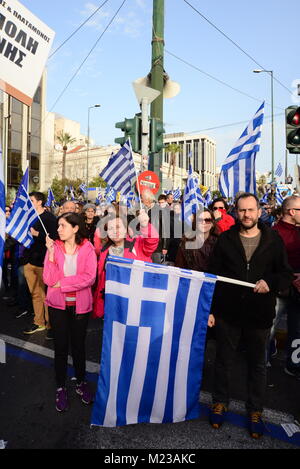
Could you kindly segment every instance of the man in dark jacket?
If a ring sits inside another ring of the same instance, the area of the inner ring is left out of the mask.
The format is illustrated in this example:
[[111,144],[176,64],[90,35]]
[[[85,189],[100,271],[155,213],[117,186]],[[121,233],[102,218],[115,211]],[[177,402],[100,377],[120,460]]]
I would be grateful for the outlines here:
[[32,192],[29,195],[33,205],[40,218],[35,223],[30,230],[33,237],[34,241],[26,253],[27,258],[24,267],[24,274],[32,297],[32,301],[34,312],[34,322],[23,332],[26,334],[32,334],[39,331],[45,330],[48,320],[48,314],[46,306],[44,305],[45,295],[45,286],[43,282],[43,268],[46,251],[46,233],[41,223],[42,222],[51,239],[57,239],[57,221],[54,215],[44,209],[44,205],[46,200],[44,194],[40,192]]
[[213,397],[213,405],[210,417],[211,424],[215,428],[219,428],[224,420],[229,401],[229,393],[230,373],[234,363],[234,356],[241,337],[243,337],[243,345],[246,350],[246,355],[248,370],[248,397],[246,405],[250,435],[254,438],[259,438],[263,433],[263,425],[261,417],[266,386],[266,346],[275,313],[276,293],[286,289],[290,286],[292,279],[292,271],[288,264],[285,250],[281,239],[275,232],[265,225],[258,222],[261,213],[258,198],[254,194],[244,193],[236,200],[236,210],[238,224],[220,235],[212,255],[209,270],[214,274],[251,283],[256,287],[252,288],[222,282],[218,282],[216,287],[211,311],[215,318],[217,348],[215,366],[215,375]]

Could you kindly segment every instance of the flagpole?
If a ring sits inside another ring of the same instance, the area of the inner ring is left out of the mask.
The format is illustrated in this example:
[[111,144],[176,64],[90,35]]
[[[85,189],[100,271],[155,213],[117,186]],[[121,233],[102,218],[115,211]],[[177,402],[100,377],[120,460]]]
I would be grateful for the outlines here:
[[45,226],[42,221],[39,215],[36,210],[31,201],[28,193],[25,187],[24,186],[23,184],[22,186],[28,197],[28,198],[30,201],[32,205],[33,209],[34,209],[41,224],[45,232],[46,236],[49,236],[49,234],[46,229]]
[[[136,175],[137,183],[137,188],[139,196],[140,204],[140,208],[142,211],[142,205],[140,191],[138,180],[138,178],[136,168],[134,163],[134,159],[133,161],[134,167]],[[131,150],[132,158],[133,160],[133,154],[131,142],[131,138],[129,136],[130,151]]]

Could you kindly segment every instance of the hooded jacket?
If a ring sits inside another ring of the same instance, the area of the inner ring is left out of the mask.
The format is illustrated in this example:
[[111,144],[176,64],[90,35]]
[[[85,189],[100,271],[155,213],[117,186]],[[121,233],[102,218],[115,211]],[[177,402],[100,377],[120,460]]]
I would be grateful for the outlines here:
[[[50,262],[48,250],[46,254],[43,273],[43,277],[44,283],[48,286],[46,299],[45,303],[49,306],[58,309],[65,310],[66,306],[65,298],[67,293],[72,292],[76,292],[76,314],[83,314],[92,311],[92,298],[91,287],[94,283],[96,278],[97,260],[93,245],[86,239],[79,245],[77,261],[77,271],[75,276],[64,277],[64,268],[65,258],[63,246],[63,242],[59,240],[55,241],[54,246],[54,262]],[[54,288],[54,285],[60,281],[60,288]]]
[[210,258],[209,271],[214,274],[255,284],[259,280],[264,279],[270,288],[270,293],[254,293],[253,289],[219,281],[216,286],[213,301],[211,313],[234,325],[260,329],[265,329],[271,327],[275,313],[276,294],[289,288],[293,279],[292,270],[288,263],[285,248],[279,235],[273,230],[259,222],[258,226],[261,231],[261,239],[249,262],[247,261],[239,233],[240,229],[239,223],[220,235]]
[[[124,244],[124,258],[136,259],[152,263],[151,256],[156,249],[159,241],[159,237],[155,228],[150,223],[145,227],[141,227],[140,231],[142,235],[132,239],[128,235]],[[104,306],[105,274],[105,269],[106,259],[109,252],[109,244],[103,246],[100,255],[98,263],[98,278],[97,285],[94,296],[94,300],[93,317],[102,317],[104,314]]]

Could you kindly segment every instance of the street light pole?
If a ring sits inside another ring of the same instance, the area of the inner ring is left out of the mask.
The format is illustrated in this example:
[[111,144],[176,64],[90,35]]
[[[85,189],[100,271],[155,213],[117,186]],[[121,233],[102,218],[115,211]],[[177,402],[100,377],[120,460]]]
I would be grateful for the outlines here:
[[88,123],[87,134],[88,132],[87,141],[87,152],[86,171],[86,184],[87,190],[86,197],[88,200],[88,190],[89,172],[89,154],[90,136],[90,110],[94,108],[98,108],[102,106],[99,104],[95,104],[97,105],[90,106],[88,109]]
[[273,90],[274,86],[273,71],[271,70],[257,69],[259,70],[253,70],[254,73],[258,73],[265,72],[270,74],[271,78],[271,165],[272,163],[271,170],[272,178],[271,183],[275,182],[274,181],[274,94]]

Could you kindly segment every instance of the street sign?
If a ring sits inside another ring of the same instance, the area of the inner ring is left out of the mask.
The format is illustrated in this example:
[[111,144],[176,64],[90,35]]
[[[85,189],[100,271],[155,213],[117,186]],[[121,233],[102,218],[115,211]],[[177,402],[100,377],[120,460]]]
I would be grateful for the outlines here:
[[141,193],[145,190],[149,190],[154,194],[156,194],[159,190],[160,186],[160,182],[159,178],[157,174],[151,171],[145,171],[138,176],[137,184],[138,188]]

